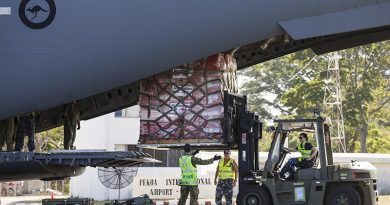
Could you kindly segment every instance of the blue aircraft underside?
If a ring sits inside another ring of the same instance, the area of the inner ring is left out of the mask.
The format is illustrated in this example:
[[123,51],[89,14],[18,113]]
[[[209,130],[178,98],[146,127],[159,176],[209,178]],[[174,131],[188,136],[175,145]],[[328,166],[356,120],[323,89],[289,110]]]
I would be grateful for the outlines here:
[[[353,36],[357,32],[368,29],[386,30],[390,25],[390,0],[309,0],[293,1],[289,0],[255,1],[218,0],[214,1],[184,1],[180,0],[164,1],[96,0],[24,0],[20,1],[1,0],[0,8],[0,119],[18,114],[33,111],[42,111],[128,84],[168,69],[218,52],[222,52],[285,35],[292,40],[296,40],[343,33],[349,33]],[[390,38],[387,34],[382,35],[381,40]]]

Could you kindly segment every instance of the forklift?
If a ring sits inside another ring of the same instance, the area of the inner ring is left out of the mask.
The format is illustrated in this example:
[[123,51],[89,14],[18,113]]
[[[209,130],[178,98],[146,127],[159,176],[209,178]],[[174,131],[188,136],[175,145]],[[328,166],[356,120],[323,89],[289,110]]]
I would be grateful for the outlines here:
[[[349,163],[334,164],[332,154],[331,139],[329,127],[316,111],[314,119],[291,119],[274,121],[277,125],[271,134],[273,138],[265,165],[260,170],[259,161],[259,142],[262,138],[263,124],[259,117],[247,110],[247,97],[229,94],[225,96],[225,111],[228,117],[225,124],[232,129],[227,130],[230,136],[234,136],[239,159],[239,192],[237,198],[237,205],[317,205],[321,204],[328,205],[375,205],[378,201],[376,179],[376,168],[368,162],[358,162],[353,160]],[[289,151],[282,146],[288,141],[288,136],[294,132],[305,132],[312,133],[316,141],[318,152],[316,163],[310,168],[297,168],[293,179],[287,180],[278,175]]]

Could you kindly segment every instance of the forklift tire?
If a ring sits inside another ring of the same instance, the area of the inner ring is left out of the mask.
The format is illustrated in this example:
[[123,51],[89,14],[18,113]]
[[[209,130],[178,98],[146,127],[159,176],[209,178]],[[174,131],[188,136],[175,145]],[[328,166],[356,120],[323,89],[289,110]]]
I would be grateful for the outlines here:
[[337,205],[341,204],[350,205],[361,205],[361,198],[357,190],[351,186],[347,185],[344,185],[340,184],[340,185],[333,186],[330,190],[326,195],[326,205]]
[[237,197],[237,204],[242,205],[267,205],[271,204],[271,200],[269,195],[268,193],[263,187],[259,186],[254,186],[246,188],[242,190],[241,190]]

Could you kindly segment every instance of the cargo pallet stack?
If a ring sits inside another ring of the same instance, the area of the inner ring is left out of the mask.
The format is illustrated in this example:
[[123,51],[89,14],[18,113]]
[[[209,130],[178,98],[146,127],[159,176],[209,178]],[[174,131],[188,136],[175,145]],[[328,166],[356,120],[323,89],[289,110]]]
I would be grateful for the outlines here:
[[223,126],[224,120],[224,90],[233,93],[237,93],[238,89],[236,72],[237,68],[236,62],[232,54],[226,54],[220,53],[179,67],[156,75],[141,81],[140,90],[140,116],[141,120],[140,124],[141,128],[140,139],[140,144],[160,145],[192,143],[190,144],[209,144],[221,145],[225,143],[224,138]]

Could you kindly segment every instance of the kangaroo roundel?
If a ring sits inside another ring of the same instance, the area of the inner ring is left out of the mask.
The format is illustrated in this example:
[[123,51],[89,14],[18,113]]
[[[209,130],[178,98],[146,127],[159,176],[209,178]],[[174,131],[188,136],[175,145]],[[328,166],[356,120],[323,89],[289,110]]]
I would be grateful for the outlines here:
[[54,1],[55,0],[22,0],[19,6],[19,16],[24,25],[25,25],[30,28],[35,29],[42,29],[50,25],[53,21],[55,17],[56,13],[56,7]]

